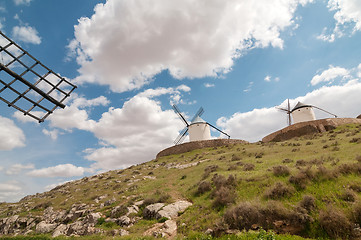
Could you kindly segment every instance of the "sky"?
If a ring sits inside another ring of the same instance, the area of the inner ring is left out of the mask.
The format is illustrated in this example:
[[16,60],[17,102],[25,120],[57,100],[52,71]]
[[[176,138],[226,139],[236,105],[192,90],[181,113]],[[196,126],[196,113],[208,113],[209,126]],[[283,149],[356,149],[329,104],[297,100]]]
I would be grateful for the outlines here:
[[[171,106],[175,103],[189,121],[201,106],[205,111],[201,118],[227,132],[232,138],[256,142],[273,132],[287,126],[287,116],[275,107],[285,107],[289,98],[292,107],[299,101],[317,106],[342,117],[357,117],[361,111],[361,0],[184,0],[180,1],[170,0],[77,0],[46,1],[36,0],[0,0],[0,30],[48,67],[78,87],[65,102],[67,108],[55,110],[42,124],[0,101],[0,202],[14,202],[26,196],[46,191],[60,184],[110,170],[124,168],[154,159],[158,152],[170,146],[184,127],[183,123],[173,111]],[[317,119],[332,117],[315,109]],[[217,132],[212,131],[212,138],[224,137]]]

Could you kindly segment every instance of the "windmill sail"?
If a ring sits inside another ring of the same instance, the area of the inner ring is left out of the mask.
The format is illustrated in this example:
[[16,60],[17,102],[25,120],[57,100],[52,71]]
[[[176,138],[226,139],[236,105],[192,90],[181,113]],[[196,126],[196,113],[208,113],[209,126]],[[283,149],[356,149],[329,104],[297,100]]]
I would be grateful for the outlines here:
[[58,107],[65,108],[64,102],[74,90],[77,87],[47,67],[0,31],[0,99],[8,105],[39,121],[42,122]]

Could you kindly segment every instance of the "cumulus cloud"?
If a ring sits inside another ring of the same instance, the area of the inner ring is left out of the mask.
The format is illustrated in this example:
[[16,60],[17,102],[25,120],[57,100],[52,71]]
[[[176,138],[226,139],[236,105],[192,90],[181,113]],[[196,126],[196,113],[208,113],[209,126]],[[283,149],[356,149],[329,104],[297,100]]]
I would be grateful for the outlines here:
[[32,164],[23,165],[21,164],[15,164],[11,166],[4,172],[8,175],[17,175],[23,171],[24,170],[29,169],[33,169],[34,167],[34,165]]
[[27,173],[28,176],[37,177],[44,177],[48,178],[55,177],[69,177],[80,176],[84,175],[85,169],[86,168],[81,167],[77,167],[71,164],[63,164],[52,167],[45,168],[33,170]]
[[211,83],[206,83],[203,85],[207,88],[210,88],[215,87],[215,84]]
[[14,0],[15,5],[30,5],[30,2],[33,0]]
[[[97,121],[91,120],[86,109],[82,109],[78,103],[74,101],[68,108],[68,111],[64,110],[55,111],[53,115],[49,118],[51,126],[68,130],[75,128],[85,130],[93,133],[99,139],[99,143],[103,146],[99,148],[86,149],[84,152],[86,159],[94,162],[91,167],[94,169],[109,169],[122,168],[149,160],[155,157],[156,153],[162,149],[171,145],[177,135],[179,130],[183,127],[176,114],[171,110],[162,110],[160,103],[155,98],[164,95],[169,95],[172,103],[174,96],[179,96],[181,102],[181,94],[188,93],[191,89],[184,84],[174,88],[165,88],[149,89],[142,92],[126,101],[121,108],[116,108],[112,107],[102,114],[101,118]],[[74,116],[78,116],[77,121],[73,121]],[[89,102],[90,100],[81,100]]]
[[25,146],[25,136],[22,130],[16,126],[14,122],[10,119],[6,118],[0,116],[0,150],[11,150],[18,147],[22,147]]
[[15,181],[7,181],[9,182],[0,183],[0,201],[14,201],[23,195],[21,186],[19,186],[19,183]]
[[361,30],[361,4],[360,0],[328,0],[328,6],[329,10],[335,12],[334,17],[336,23],[334,28],[331,32],[326,28],[324,28],[322,33],[317,38],[326,41],[333,42],[337,38],[344,36],[347,31],[351,28],[351,33]]
[[257,47],[271,47],[283,48],[283,41],[280,36],[281,32],[294,24],[294,14],[299,4],[305,5],[312,0],[242,1],[201,0],[165,1],[160,0],[150,1],[140,1],[110,0],[103,4],[99,4],[94,8],[95,12],[91,18],[81,18],[75,28],[75,39],[68,44],[71,52],[81,66],[79,70],[80,76],[76,78],[77,83],[88,82],[109,85],[111,90],[119,92],[140,88],[151,81],[154,76],[164,70],[168,70],[173,77],[180,79],[187,77],[194,78],[209,76],[217,77],[230,71],[235,59],[239,58],[245,50]]
[[[217,120],[217,125],[222,127],[233,138],[238,138],[253,142],[261,140],[265,136],[282,128],[287,126],[287,115],[275,108],[265,108],[261,109],[257,109],[244,113],[236,113],[229,117],[223,117]],[[355,117],[359,115],[361,110],[355,106],[361,103],[361,86],[360,79],[354,78],[343,85],[327,86],[322,87],[296,99],[290,99],[291,107],[293,107],[298,101],[316,106],[342,117]],[[315,109],[315,112],[317,119],[334,117]],[[286,101],[284,101],[280,106],[286,106]]]
[[325,70],[320,74],[316,75],[312,78],[311,83],[313,86],[318,84],[322,82],[327,82],[332,83],[336,78],[340,77],[344,78],[349,76],[350,72],[346,69],[341,67],[336,67],[330,66],[329,69]]
[[41,43],[41,39],[36,29],[29,26],[15,26],[12,30],[12,34],[13,38],[19,41],[25,42],[26,43],[39,44]]

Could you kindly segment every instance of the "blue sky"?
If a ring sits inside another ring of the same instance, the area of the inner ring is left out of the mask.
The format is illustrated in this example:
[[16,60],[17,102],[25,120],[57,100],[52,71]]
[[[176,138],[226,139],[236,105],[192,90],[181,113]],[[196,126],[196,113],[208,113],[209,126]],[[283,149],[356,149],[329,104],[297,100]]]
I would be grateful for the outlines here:
[[[175,103],[190,119],[201,106],[206,110],[202,118],[225,131],[233,138],[255,142],[270,133],[286,126],[288,118],[274,106],[286,106],[287,99],[294,105],[299,101],[321,107],[342,117],[355,117],[361,114],[359,106],[361,102],[361,0],[330,0],[246,1],[196,0],[174,1],[154,0],[150,1],[100,0],[75,1],[0,0],[0,30],[54,71],[79,86],[67,101],[65,109],[58,109],[41,124],[0,102],[0,201],[16,201],[27,195],[49,190],[59,184],[108,170],[123,168],[153,159],[160,150],[173,145],[173,141],[184,126],[170,106]],[[331,117],[316,111],[316,118]],[[212,137],[219,138],[219,133],[212,131]]]

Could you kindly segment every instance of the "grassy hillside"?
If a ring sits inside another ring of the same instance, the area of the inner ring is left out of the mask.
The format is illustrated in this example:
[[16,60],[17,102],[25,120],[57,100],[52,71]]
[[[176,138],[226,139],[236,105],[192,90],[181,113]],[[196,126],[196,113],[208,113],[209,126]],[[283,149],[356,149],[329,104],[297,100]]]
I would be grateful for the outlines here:
[[[361,125],[345,125],[327,133],[302,137],[285,142],[267,143],[238,144],[210,149],[202,149],[182,154],[163,157],[124,170],[112,171],[65,184],[45,193],[27,197],[15,204],[0,204],[0,218],[16,214],[22,216],[35,216],[43,214],[44,209],[51,205],[56,210],[69,210],[73,204],[85,203],[90,206],[94,212],[101,212],[105,219],[116,205],[129,206],[138,201],[145,200],[141,208],[151,203],[160,202],[172,203],[181,198],[190,201],[194,204],[177,218],[178,237],[187,237],[197,239],[210,239],[204,234],[207,230],[217,237],[227,234],[240,234],[240,239],[272,239],[272,233],[265,233],[260,229],[271,230],[275,233],[284,234],[288,233],[310,238],[339,238],[343,239],[359,237],[361,220]],[[143,232],[158,221],[141,219],[132,226],[127,229],[131,234],[127,238],[141,237]],[[121,227],[116,225],[99,223],[98,227],[108,230]],[[276,239],[296,239],[295,237],[276,235]],[[244,229],[252,231],[248,233],[238,233]]]

